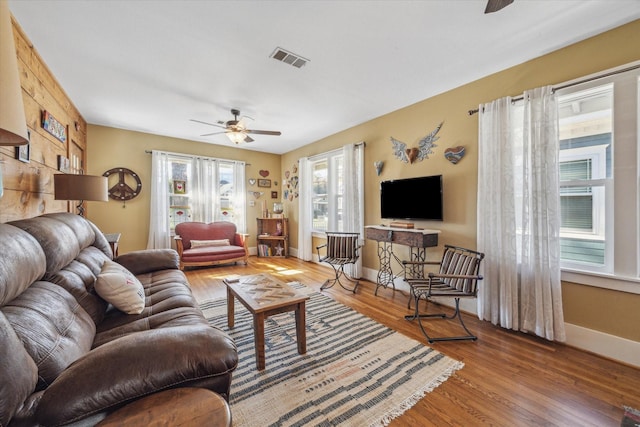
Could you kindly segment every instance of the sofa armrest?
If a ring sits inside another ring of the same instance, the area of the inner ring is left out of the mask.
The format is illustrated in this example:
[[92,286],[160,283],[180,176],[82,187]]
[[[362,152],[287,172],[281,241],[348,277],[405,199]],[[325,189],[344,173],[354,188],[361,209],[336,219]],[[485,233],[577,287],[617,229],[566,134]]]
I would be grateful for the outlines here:
[[149,249],[130,252],[119,256],[114,261],[122,265],[135,275],[143,274],[155,271],[169,269],[179,269],[179,262],[178,253],[172,249]]
[[43,425],[60,425],[79,420],[105,410],[111,410],[144,396],[166,389],[179,387],[198,380],[228,375],[236,368],[238,360],[236,347],[231,338],[223,332],[207,325],[193,325],[150,330],[131,334],[97,347],[75,362],[58,377],[45,391],[36,410],[36,419]]
[[184,245],[181,236],[175,234],[174,239],[176,245],[176,249],[178,253],[179,258],[181,258],[184,250]]
[[235,245],[238,246],[245,248],[245,251],[248,251],[247,241],[248,241],[249,234],[243,233],[236,233],[235,236]]

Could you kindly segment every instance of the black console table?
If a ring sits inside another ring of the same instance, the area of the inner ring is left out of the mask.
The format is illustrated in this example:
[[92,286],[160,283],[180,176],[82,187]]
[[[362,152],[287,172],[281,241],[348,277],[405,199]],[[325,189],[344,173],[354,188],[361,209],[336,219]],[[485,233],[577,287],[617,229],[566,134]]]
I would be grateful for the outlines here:
[[[365,237],[370,240],[375,240],[378,244],[378,254],[380,265],[377,277],[377,281],[375,295],[380,287],[387,288],[390,284],[395,291],[394,279],[399,276],[393,274],[391,266],[391,261],[394,257],[398,263],[402,265],[402,260],[399,259],[393,251],[393,243],[410,247],[410,261],[426,261],[426,247],[434,247],[438,245],[438,238],[439,230],[414,229],[399,228],[384,226],[365,226]],[[408,267],[412,269],[410,275],[417,278],[424,277],[423,269],[417,265],[413,264]]]

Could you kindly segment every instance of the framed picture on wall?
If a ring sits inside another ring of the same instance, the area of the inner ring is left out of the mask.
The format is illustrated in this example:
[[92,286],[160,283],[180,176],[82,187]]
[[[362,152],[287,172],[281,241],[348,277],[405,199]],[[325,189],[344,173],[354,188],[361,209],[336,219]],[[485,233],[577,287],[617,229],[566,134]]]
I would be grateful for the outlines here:
[[265,187],[270,188],[271,186],[271,180],[269,179],[258,179],[258,182],[257,180],[258,187]]
[[30,141],[28,144],[15,147],[15,158],[22,162],[29,163],[30,161]]
[[271,191],[271,198],[273,199],[277,199],[278,197],[278,192],[276,191]]
[[70,161],[67,157],[62,155],[58,155],[58,171],[66,173],[70,173]]

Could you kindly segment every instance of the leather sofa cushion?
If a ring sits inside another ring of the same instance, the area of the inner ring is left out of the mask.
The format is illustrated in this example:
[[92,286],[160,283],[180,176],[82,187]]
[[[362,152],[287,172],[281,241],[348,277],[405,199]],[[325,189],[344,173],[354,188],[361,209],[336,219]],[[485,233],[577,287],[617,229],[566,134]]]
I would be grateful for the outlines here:
[[115,261],[122,265],[137,276],[147,273],[179,268],[179,258],[177,252],[171,249],[150,249],[146,250],[140,250],[132,252],[119,256]]
[[40,279],[44,275],[46,267],[45,255],[37,241],[32,236],[20,229],[11,225],[0,223],[0,261],[0,307],[14,299],[35,281]]
[[[95,323],[99,323],[103,317],[107,304],[94,293],[93,288],[96,277],[99,273],[104,262],[112,257],[110,247],[104,236],[94,224],[78,215],[67,213],[54,213],[32,218],[15,221],[9,223],[34,235],[30,237],[39,243],[38,250],[46,255],[46,274],[33,280],[41,279],[59,285],[73,295],[91,317]],[[28,250],[27,257],[31,256],[31,249]]]
[[227,378],[236,367],[238,362],[235,344],[230,337],[214,328],[201,324],[189,324],[178,327],[151,330],[128,335],[94,349],[67,369],[42,395],[36,413],[36,419],[42,425],[60,425],[75,421],[104,410],[116,408],[131,401],[164,389],[195,385],[199,382],[221,377]]
[[118,310],[112,310],[107,313],[104,320],[98,325],[94,342],[94,348],[116,339],[133,333],[194,323],[207,324],[193,296],[186,277],[181,270],[163,270],[156,272],[148,273],[137,276],[145,289],[145,307],[141,314],[124,316]]
[[3,307],[2,311],[38,368],[38,384],[37,389],[43,389],[53,382],[57,376],[76,360],[90,350],[95,333],[95,325],[90,317],[67,291],[56,285],[46,282],[39,281],[34,283],[18,297]]
[[38,370],[33,360],[27,353],[21,341],[15,333],[6,317],[0,311],[0,426],[6,426],[11,419],[34,389],[37,382],[37,374]]

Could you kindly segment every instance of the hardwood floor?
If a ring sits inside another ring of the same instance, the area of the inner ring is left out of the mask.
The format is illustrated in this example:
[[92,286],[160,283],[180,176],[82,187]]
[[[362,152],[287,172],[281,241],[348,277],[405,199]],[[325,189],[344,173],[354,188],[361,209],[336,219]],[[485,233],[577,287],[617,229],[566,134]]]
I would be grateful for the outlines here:
[[[471,315],[464,315],[465,323],[478,337],[477,341],[433,343],[432,347],[453,358],[464,362],[465,366],[400,417],[393,421],[389,426],[442,426],[449,425],[472,426],[482,425],[517,426],[619,426],[623,415],[623,405],[640,408],[640,369],[624,365],[568,346],[496,327]],[[332,271],[329,267],[292,258],[261,258],[251,257],[247,266],[242,265],[186,270],[195,296],[199,301],[226,296],[222,279],[229,274],[249,274],[268,272],[288,281],[298,281],[318,291],[325,279],[331,277]],[[426,343],[417,323],[404,320],[407,310],[407,296],[404,292],[382,289],[374,296],[375,284],[362,280],[356,296],[336,286],[322,293],[407,336]],[[430,329],[435,335],[459,333],[459,327],[445,320],[433,320]]]

